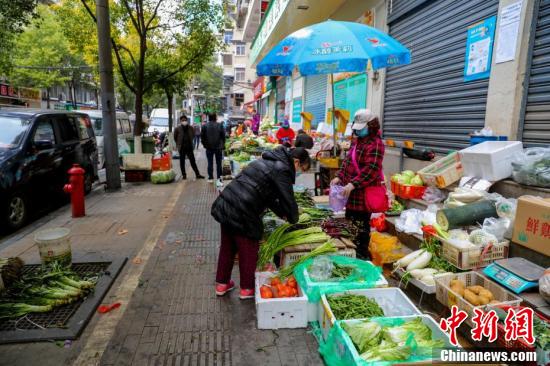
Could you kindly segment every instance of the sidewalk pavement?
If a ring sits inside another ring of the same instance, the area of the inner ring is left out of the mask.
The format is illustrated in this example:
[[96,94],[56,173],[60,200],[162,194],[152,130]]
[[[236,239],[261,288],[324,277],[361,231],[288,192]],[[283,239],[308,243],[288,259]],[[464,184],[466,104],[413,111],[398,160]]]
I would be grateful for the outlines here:
[[[127,256],[129,260],[106,297],[104,303],[122,302],[122,307],[104,315],[95,314],[81,337],[68,348],[61,348],[51,343],[36,343],[0,346],[0,365],[237,365],[323,365],[314,337],[304,329],[268,331],[257,331],[254,300],[242,301],[238,299],[238,291],[233,291],[228,297],[217,298],[214,293],[214,281],[219,239],[219,226],[210,215],[210,207],[217,194],[215,187],[203,180],[197,181],[188,180],[167,185],[126,184],[121,192],[113,193],[96,191],[87,200],[88,217],[75,220],[70,219],[70,208],[66,207],[51,215],[50,220],[41,228],[59,226],[69,227],[72,232],[73,259],[77,260],[102,256]],[[0,243],[0,256],[21,255],[26,261],[38,261],[38,253],[32,242],[33,230],[29,229],[25,233]],[[201,172],[206,171],[203,153],[196,153]],[[238,269],[234,268],[234,278],[238,284]]]

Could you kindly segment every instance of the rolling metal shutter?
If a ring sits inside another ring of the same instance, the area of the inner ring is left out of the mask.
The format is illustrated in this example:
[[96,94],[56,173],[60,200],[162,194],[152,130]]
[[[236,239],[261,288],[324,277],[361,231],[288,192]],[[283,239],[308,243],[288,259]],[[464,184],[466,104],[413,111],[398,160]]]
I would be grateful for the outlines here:
[[[463,78],[464,61],[466,49],[467,27],[497,14],[499,0],[470,0],[466,1],[444,0],[433,0],[422,4],[389,24],[390,34],[411,50],[412,58],[411,64],[387,69],[386,79],[383,124],[384,137],[399,140],[412,140],[419,146],[428,147],[440,152],[463,148],[469,145],[469,133],[484,127],[488,84],[488,79],[465,82]],[[393,0],[394,9],[402,2],[407,0]]]
[[303,111],[312,113],[314,117],[312,124],[312,128],[316,128],[319,123],[325,121],[326,113],[327,82],[327,75],[314,75],[310,76],[307,76],[305,82],[305,90],[304,97],[305,99]]
[[550,144],[550,0],[541,0],[539,5],[534,40],[528,86],[523,117],[523,128],[520,132],[524,145],[531,146],[546,146]]

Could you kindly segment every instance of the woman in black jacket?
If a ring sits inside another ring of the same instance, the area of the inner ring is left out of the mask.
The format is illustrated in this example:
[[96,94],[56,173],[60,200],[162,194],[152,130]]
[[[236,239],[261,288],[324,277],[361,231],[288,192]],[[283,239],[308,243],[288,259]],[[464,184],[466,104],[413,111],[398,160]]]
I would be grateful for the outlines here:
[[235,257],[238,252],[239,258],[240,280],[240,299],[254,298],[254,275],[258,258],[259,242],[263,234],[263,225],[262,218],[266,209],[270,209],[278,216],[285,219],[291,223],[297,223],[299,214],[292,187],[295,181],[296,173],[298,169],[305,171],[309,169],[310,159],[306,149],[298,148],[292,150],[285,147],[279,147],[272,151],[264,153],[261,159],[256,160],[249,164],[222,192],[212,205],[211,215],[221,224],[221,242],[216,279],[216,295],[221,296],[234,288],[234,282],[230,279]]

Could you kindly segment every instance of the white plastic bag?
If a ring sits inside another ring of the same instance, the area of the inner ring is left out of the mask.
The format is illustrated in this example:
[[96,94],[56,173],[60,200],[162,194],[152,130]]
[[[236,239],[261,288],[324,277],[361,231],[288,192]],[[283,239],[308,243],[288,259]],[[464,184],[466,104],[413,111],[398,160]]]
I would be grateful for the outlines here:
[[433,187],[429,187],[428,186],[422,198],[425,202],[432,203],[438,203],[444,200],[445,199],[445,195],[442,191],[437,188]]
[[332,261],[327,255],[315,257],[311,265],[308,270],[309,275],[313,281],[324,281],[328,280],[331,276],[334,268],[334,265]]
[[542,297],[546,300],[546,302],[550,304],[550,268],[549,268],[544,271],[544,272],[543,276],[539,279],[539,292]]
[[505,233],[509,230],[510,226],[510,220],[507,218],[494,218],[486,218],[483,223],[482,230],[486,232],[495,236],[500,243],[504,239]]
[[411,234],[416,233],[421,235],[422,233],[421,229],[422,225],[421,222],[423,211],[416,209],[410,209],[402,212],[400,216],[396,221],[395,227],[397,231],[406,233]]

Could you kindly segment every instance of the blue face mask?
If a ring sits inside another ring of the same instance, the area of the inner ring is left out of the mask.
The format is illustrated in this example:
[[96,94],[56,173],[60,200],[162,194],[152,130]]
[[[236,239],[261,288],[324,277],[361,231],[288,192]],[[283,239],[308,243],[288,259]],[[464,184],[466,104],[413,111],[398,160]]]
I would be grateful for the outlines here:
[[364,128],[360,130],[355,130],[355,134],[359,137],[362,138],[367,136],[369,131],[368,132],[368,128]]

